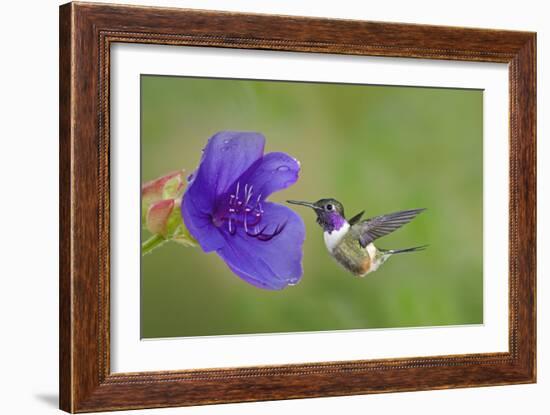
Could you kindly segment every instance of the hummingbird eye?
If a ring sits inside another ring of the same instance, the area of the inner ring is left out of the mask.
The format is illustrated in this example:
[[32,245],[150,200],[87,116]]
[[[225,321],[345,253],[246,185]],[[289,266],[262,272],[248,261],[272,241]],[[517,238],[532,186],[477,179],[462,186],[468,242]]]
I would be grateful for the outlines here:
[[333,210],[333,206],[332,204],[328,204],[327,203],[326,208],[328,211],[332,211]]

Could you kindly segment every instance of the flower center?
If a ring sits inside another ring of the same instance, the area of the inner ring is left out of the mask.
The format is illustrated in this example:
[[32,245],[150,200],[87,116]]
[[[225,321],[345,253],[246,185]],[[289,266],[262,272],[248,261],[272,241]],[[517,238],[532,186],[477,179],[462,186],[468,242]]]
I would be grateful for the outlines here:
[[283,231],[286,224],[276,225],[275,229],[271,232],[267,229],[269,224],[262,224],[265,215],[262,205],[262,194],[255,194],[252,185],[246,184],[242,187],[238,181],[234,190],[227,198],[222,201],[212,219],[215,226],[219,227],[226,226],[229,234],[235,235],[238,227],[242,227],[247,235],[258,239],[262,241],[268,241]]

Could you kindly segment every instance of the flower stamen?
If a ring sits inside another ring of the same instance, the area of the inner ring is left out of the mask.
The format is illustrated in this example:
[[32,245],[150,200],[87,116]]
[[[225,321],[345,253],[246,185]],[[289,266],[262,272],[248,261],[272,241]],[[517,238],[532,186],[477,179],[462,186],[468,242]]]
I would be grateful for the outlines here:
[[265,225],[260,231],[253,234],[246,231],[247,235],[258,239],[262,241],[268,241],[272,239],[283,231],[286,225],[286,222],[281,225],[277,225],[276,228],[272,234],[265,233],[266,228],[267,230],[268,225]]
[[245,234],[262,241],[268,241],[281,233],[286,224],[277,225],[272,233],[267,233],[268,223],[262,227],[257,226],[262,222],[264,211],[262,205],[262,194],[255,195],[253,185],[245,183],[243,187],[243,195],[240,194],[241,186],[239,180],[235,188],[235,192],[230,194],[225,206],[223,205],[219,206],[218,214],[214,215],[213,221],[216,226],[221,226],[227,220],[227,229],[230,235],[235,235],[239,225],[243,227]]

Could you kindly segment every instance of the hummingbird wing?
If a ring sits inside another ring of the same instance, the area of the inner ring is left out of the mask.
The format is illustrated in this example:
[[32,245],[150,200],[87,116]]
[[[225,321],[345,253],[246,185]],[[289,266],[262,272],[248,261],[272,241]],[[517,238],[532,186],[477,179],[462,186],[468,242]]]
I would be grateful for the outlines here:
[[348,222],[350,225],[351,226],[352,226],[359,222],[365,211],[361,211],[361,212],[349,219]]
[[400,211],[367,219],[354,225],[352,229],[358,233],[358,237],[360,244],[363,248],[375,240],[396,230],[409,222],[426,209],[423,208],[419,209],[415,209]]

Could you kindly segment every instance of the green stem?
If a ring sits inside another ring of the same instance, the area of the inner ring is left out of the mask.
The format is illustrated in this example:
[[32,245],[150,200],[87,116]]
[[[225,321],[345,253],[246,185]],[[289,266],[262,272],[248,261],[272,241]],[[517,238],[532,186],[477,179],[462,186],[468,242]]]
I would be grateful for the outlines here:
[[159,234],[155,234],[141,244],[141,250],[142,256],[143,256],[149,253],[156,248],[168,241],[163,236]]

